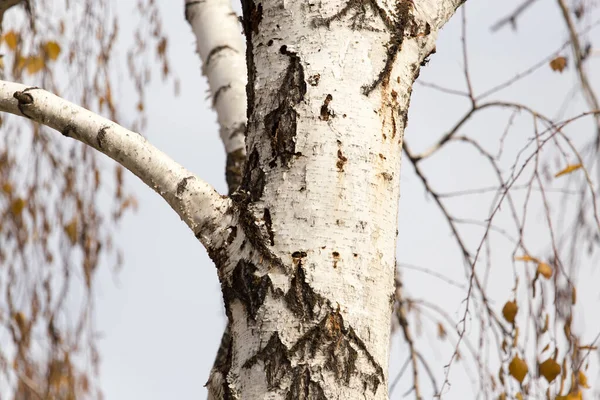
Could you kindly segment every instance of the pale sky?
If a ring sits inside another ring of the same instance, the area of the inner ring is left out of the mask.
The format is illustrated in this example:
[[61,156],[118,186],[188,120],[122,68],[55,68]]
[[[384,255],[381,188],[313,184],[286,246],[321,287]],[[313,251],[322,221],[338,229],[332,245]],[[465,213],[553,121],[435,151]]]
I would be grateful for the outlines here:
[[[104,334],[99,346],[102,359],[101,382],[106,399],[201,399],[207,396],[204,388],[225,323],[216,271],[203,248],[186,226],[160,197],[129,174],[127,181],[140,203],[139,211],[125,218],[115,238],[125,254],[124,268],[116,275],[105,268],[99,272],[97,291],[97,328]],[[174,97],[172,86],[155,82],[147,91],[148,128],[143,133],[152,143],[225,194],[224,153],[219,139],[216,118],[207,101],[207,85],[200,73],[200,61],[194,50],[195,40],[185,19],[182,0],[160,2],[169,42],[170,65],[182,81],[180,97]],[[478,93],[505,80],[550,54],[563,43],[567,36],[554,4],[533,6],[519,21],[517,33],[508,28],[492,34],[489,27],[521,2],[514,0],[499,2],[469,0],[467,9],[470,70],[474,90]],[[429,268],[464,283],[464,267],[447,225],[408,163],[404,163],[402,172],[398,248],[398,261]],[[456,122],[469,107],[467,100],[415,85],[406,138],[414,150],[424,150]],[[421,165],[439,192],[489,186],[493,176],[480,157],[458,145],[452,145]],[[545,67],[523,83],[501,92],[493,98],[520,102],[554,115],[575,83],[573,71],[558,74]],[[421,73],[420,79],[460,90],[465,90],[460,42],[460,18],[458,14],[440,34],[435,55]],[[422,273],[406,270],[404,274],[406,294],[440,304],[455,319],[459,320],[464,310],[464,292]],[[498,238],[494,242],[493,267],[489,288],[495,310],[499,313],[513,286],[510,262],[513,246]],[[437,341],[435,326],[423,318],[424,330],[417,342],[433,368],[439,385],[444,381],[444,367],[450,359],[453,346]],[[462,131],[494,149],[511,113],[492,111],[478,116]],[[491,196],[469,196],[449,203],[457,216],[484,219],[489,211]],[[450,377],[452,386],[443,399],[477,398],[463,372],[466,360],[454,365]],[[507,165],[513,160],[523,138],[532,136],[530,118],[517,119],[505,146]],[[541,239],[531,247],[546,255],[548,246],[541,214],[532,212],[529,233]],[[579,290],[580,301],[599,302],[593,282],[600,282],[598,271],[585,277]],[[390,379],[394,378],[407,353],[398,336],[393,347]],[[600,320],[591,314],[577,325],[589,341],[600,330]],[[483,231],[478,227],[464,230],[471,249],[477,247]],[[133,14],[135,0],[121,0],[118,7],[124,22]],[[124,72],[121,90],[123,103],[136,104]],[[399,400],[410,387],[409,370],[391,397]],[[425,371],[420,370],[425,399],[432,398]],[[120,29],[121,58],[129,39],[127,29]],[[570,106],[574,111],[582,103],[576,98]],[[599,67],[595,58],[588,67]],[[597,38],[599,33],[595,30],[590,36]]]

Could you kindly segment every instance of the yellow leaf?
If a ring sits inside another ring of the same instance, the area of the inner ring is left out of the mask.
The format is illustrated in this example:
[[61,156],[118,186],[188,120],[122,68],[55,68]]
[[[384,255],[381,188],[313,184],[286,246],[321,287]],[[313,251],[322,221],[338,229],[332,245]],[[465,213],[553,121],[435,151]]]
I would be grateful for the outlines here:
[[515,261],[526,261],[526,262],[530,261],[537,262],[537,259],[528,255],[525,255],[521,256],[515,257]]
[[554,399],[557,400],[582,400],[582,392],[580,391],[576,392],[572,392],[564,396],[558,396]]
[[18,34],[13,31],[10,31],[3,35],[3,39],[6,43],[10,50],[15,50],[17,46],[18,38]]
[[17,198],[12,202],[11,206],[11,210],[13,214],[17,216],[21,214],[26,204],[25,200],[21,198]]
[[509,374],[513,377],[520,383],[522,383],[524,379],[528,372],[528,368],[525,362],[516,355],[512,360],[509,365]]
[[522,396],[521,392],[518,392],[515,396],[516,400],[523,400],[523,394]]
[[40,56],[35,55],[37,56],[31,56],[26,59],[26,64],[27,72],[31,75],[32,75],[42,70],[45,65],[44,59]]
[[66,233],[70,240],[72,244],[75,244],[77,240],[77,230],[78,232],[77,225],[77,220],[78,219],[74,218],[64,227]]
[[555,178],[557,178],[559,177],[570,173],[581,168],[582,168],[582,164],[572,164],[574,165],[569,165],[564,169],[555,174]]
[[8,182],[4,182],[2,186],[2,191],[7,194],[9,195],[11,194],[13,190],[12,185]]
[[567,59],[563,56],[559,56],[552,60],[551,60],[549,64],[551,69],[554,71],[561,72],[566,68],[567,64]]
[[505,319],[510,323],[514,323],[516,315],[518,311],[518,307],[515,301],[507,301],[502,310],[502,313]]
[[56,60],[58,57],[61,51],[61,47],[60,46],[57,42],[53,41],[49,41],[43,45],[43,48],[45,53],[51,61],[52,60]]
[[582,387],[586,388],[590,388],[590,387],[587,382],[587,378],[585,374],[581,371],[579,371],[578,376],[579,383]]
[[551,267],[547,264],[543,262],[538,263],[537,272],[543,276],[547,279],[551,279],[553,271]]
[[572,290],[572,294],[571,298],[573,306],[575,303],[576,305],[577,297],[576,288],[573,285]]
[[539,365],[539,373],[546,379],[549,384],[561,373],[561,368],[559,364],[553,359],[549,358]]

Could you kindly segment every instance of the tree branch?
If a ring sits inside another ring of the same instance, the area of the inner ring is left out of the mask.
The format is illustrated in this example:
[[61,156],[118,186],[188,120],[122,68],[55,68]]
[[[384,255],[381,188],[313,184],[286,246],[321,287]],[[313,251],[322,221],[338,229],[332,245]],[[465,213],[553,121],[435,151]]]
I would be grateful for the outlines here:
[[240,32],[241,28],[236,15],[231,7],[230,0],[217,0],[203,1],[185,0],[185,15],[196,37],[197,51],[202,61],[202,70],[208,81],[213,102],[213,106],[216,110],[220,129],[220,135],[227,153],[226,176],[230,194],[239,186],[246,153],[245,148],[245,132],[247,117],[246,85],[247,81],[246,64],[244,46]]
[[223,218],[230,204],[230,200],[220,195],[207,183],[197,177],[148,142],[144,137],[92,112],[67,101],[42,89],[0,80],[0,110],[28,118],[57,130],[65,136],[78,140],[105,154],[128,169],[164,198],[208,249],[220,244],[224,240],[225,230],[217,228],[225,223]]

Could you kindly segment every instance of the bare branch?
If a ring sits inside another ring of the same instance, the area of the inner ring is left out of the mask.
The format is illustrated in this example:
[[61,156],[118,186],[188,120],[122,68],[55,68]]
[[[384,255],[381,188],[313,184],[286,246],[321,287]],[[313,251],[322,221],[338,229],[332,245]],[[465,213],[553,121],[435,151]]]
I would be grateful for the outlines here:
[[491,27],[491,31],[493,32],[497,31],[507,24],[510,23],[513,28],[516,28],[516,19],[530,6],[538,0],[527,0],[519,5],[512,13],[498,21]]
[[0,110],[28,118],[57,130],[65,136],[78,140],[105,154],[122,165],[133,173],[165,199],[191,229],[204,245],[208,246],[221,239],[218,235],[224,234],[216,229],[229,205],[229,200],[221,196],[207,183],[197,177],[148,142],[144,137],[90,111],[69,102],[42,89],[4,81],[0,81]]

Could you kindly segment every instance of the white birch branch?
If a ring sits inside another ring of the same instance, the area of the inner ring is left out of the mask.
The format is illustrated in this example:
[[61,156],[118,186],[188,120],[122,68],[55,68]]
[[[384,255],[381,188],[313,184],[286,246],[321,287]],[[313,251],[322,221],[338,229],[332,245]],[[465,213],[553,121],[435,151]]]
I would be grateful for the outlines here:
[[433,29],[437,30],[441,28],[444,24],[448,22],[455,13],[458,7],[465,3],[467,0],[422,0],[418,1],[414,0],[413,2],[416,7],[416,14],[421,16],[424,20],[429,21]]
[[144,137],[90,111],[69,102],[42,89],[0,80],[0,110],[30,119],[59,131],[65,136],[78,140],[105,154],[125,167],[164,198],[207,248],[211,249],[221,244],[225,230],[219,228],[225,225],[225,215],[230,203],[229,199],[220,195],[207,183],[197,177],[147,141]]
[[244,44],[242,40],[241,27],[236,15],[232,8],[229,0],[207,0],[201,1],[185,0],[186,18],[190,25],[196,38],[197,50],[203,65],[202,70],[208,81],[214,107],[216,111],[220,128],[220,135],[227,154],[227,179],[231,192],[238,186],[241,173],[241,169],[245,156],[245,140],[244,136],[247,117],[246,86],[247,80]]

